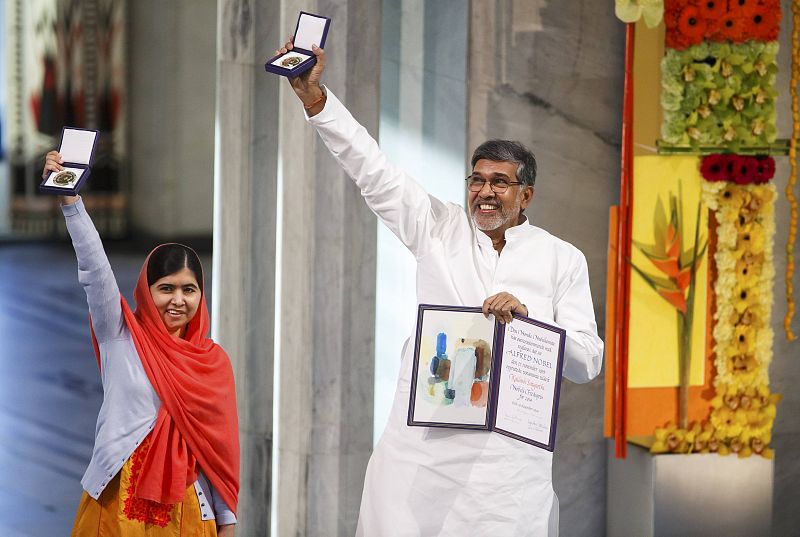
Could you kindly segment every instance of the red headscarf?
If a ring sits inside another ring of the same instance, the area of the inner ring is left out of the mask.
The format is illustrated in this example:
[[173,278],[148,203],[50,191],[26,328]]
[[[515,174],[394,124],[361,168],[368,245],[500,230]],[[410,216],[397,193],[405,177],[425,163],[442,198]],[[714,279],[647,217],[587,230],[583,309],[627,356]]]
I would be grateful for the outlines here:
[[154,250],[148,256],[140,273],[134,293],[136,312],[132,311],[125,298],[121,298],[123,315],[148,378],[162,402],[140,478],[136,486],[135,496],[165,504],[182,502],[187,487],[197,479],[198,464],[229,508],[235,513],[237,509],[239,482],[239,456],[238,423],[234,378],[229,358],[223,349],[206,336],[209,329],[209,317],[204,295],[195,315],[189,323],[183,338],[174,337],[168,333],[153,301],[147,280],[147,267]]

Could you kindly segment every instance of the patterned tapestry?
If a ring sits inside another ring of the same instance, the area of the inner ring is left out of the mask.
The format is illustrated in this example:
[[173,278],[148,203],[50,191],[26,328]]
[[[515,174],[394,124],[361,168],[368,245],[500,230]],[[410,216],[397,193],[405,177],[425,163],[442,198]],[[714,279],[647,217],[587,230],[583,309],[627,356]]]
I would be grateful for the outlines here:
[[127,199],[125,195],[124,161],[126,156],[125,115],[125,23],[125,0],[10,0],[7,4],[7,48],[11,60],[8,66],[8,103],[6,143],[10,165],[12,229],[16,235],[44,237],[64,234],[63,219],[58,212],[56,197],[37,193],[44,153],[58,147],[63,126],[97,129],[100,133],[90,178],[81,193],[91,210],[100,231],[107,236],[123,236],[126,231]]

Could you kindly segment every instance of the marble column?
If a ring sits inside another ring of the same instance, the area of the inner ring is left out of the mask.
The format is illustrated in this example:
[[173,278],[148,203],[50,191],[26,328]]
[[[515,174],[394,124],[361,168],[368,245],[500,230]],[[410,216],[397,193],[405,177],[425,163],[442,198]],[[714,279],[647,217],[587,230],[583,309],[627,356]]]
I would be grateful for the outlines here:
[[131,223],[134,229],[154,237],[208,237],[212,230],[212,210],[215,80],[215,33],[217,17],[215,0],[177,0],[165,3],[158,0],[137,0],[126,3],[129,61],[128,89],[129,110],[136,112],[128,114],[130,140],[131,210]]
[[213,329],[215,338],[227,351],[233,363],[237,387],[241,450],[241,482],[237,536],[266,535],[270,524],[273,444],[273,403],[276,252],[276,219],[279,149],[278,115],[281,80],[264,73],[263,62],[267,53],[264,47],[281,33],[280,5],[266,0],[219,0],[217,21],[217,83],[214,212]]
[[[365,469],[372,446],[372,415],[374,332],[375,249],[376,223],[355,187],[334,162],[311,128],[305,123],[299,103],[287,84],[282,84],[281,119],[283,198],[280,367],[280,424],[278,496],[278,535],[354,535]],[[300,9],[312,9],[333,19],[326,46],[327,68],[323,80],[372,134],[377,137],[379,68],[380,3],[363,0],[318,1],[315,8],[301,2],[284,1],[284,27],[291,28]],[[301,148],[309,158],[296,159],[297,148]]]
[[326,48],[328,66],[323,80],[373,134],[377,135],[378,107],[380,4],[366,0],[302,2],[294,0],[220,0],[215,205],[215,330],[220,342],[231,352],[237,377],[242,453],[241,525],[237,535],[265,535],[272,524],[273,535],[352,535],[355,530],[365,469],[372,446],[372,418],[376,220],[365,206],[357,188],[343,174],[304,119],[302,108],[284,78],[264,73],[263,62],[294,28],[300,9],[333,17]]

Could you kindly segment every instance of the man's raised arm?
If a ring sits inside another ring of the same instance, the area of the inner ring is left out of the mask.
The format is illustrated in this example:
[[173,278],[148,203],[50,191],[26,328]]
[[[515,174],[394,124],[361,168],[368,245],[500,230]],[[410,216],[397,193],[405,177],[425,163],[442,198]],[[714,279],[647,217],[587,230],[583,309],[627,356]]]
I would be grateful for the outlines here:
[[[368,206],[412,252],[418,258],[426,252],[437,223],[446,220],[452,211],[463,211],[460,207],[447,205],[431,196],[415,181],[399,168],[390,162],[364,127],[359,124],[334,94],[320,84],[322,74],[325,68],[325,51],[315,45],[311,48],[318,60],[313,68],[296,77],[288,79],[294,92],[302,103],[309,121],[315,128],[332,155],[359,188]],[[284,53],[293,48],[289,40],[277,53]]]

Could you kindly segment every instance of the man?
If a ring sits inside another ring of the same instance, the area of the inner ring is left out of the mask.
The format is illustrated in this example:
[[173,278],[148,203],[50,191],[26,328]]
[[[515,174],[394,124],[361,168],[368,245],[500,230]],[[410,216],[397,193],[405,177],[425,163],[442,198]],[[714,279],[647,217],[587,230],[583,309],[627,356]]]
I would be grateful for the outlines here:
[[[427,194],[423,187],[386,159],[376,143],[331,92],[319,85],[325,64],[324,50],[314,46],[317,63],[312,70],[289,80],[312,124],[337,161],[360,188],[366,203],[416,256],[418,303],[472,306],[482,304],[484,313],[510,323],[515,312],[563,327],[567,333],[563,375],[575,382],[588,382],[600,372],[603,343],[597,335],[585,258],[575,247],[530,224],[524,213],[533,198],[536,164],[532,154],[516,142],[492,140],[481,145],[473,154],[471,175],[467,178],[468,208],[443,203]],[[413,348],[407,341],[403,353],[403,362],[389,422],[369,461],[364,486],[357,535],[366,537],[439,536],[529,536],[558,535],[558,503],[552,488],[551,453],[497,433],[406,426]],[[279,52],[292,49],[291,41]]]

